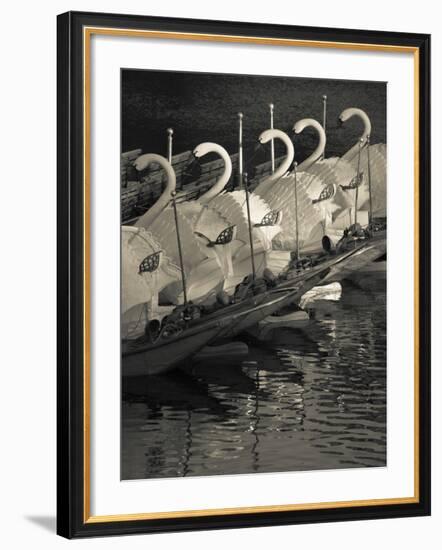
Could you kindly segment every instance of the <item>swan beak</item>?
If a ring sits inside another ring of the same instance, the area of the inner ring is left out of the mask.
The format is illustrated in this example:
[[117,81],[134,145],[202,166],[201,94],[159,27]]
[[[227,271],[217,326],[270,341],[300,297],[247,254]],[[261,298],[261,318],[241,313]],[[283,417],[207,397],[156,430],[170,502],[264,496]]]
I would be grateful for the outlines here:
[[344,122],[341,117],[338,117],[338,121],[337,124],[338,128],[341,128],[344,124]]

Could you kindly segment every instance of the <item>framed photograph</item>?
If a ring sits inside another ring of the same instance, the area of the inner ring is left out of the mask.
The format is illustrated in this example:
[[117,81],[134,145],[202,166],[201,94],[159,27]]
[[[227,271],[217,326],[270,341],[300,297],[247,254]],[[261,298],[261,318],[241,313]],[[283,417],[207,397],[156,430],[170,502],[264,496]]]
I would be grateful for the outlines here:
[[58,16],[58,533],[66,538],[428,515],[430,506],[430,36],[417,34],[71,12]]

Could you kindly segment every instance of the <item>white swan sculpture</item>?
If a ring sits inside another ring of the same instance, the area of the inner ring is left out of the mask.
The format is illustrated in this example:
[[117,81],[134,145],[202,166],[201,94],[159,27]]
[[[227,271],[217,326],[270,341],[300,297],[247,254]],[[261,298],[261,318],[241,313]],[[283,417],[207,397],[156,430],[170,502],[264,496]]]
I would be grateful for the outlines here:
[[[367,146],[367,139],[371,135],[372,127],[371,122],[367,114],[361,109],[352,107],[346,109],[340,114],[339,119],[342,124],[355,116],[361,119],[364,125],[363,132],[361,136],[362,145],[360,171],[364,172],[364,180],[368,183],[368,155],[370,158],[370,166],[372,193],[373,215],[380,217],[386,217],[386,194],[387,176],[386,172],[387,156],[386,144],[381,143]],[[355,171],[357,168],[359,143],[357,143],[342,156],[342,159],[351,164]],[[368,195],[365,202],[360,202],[361,205],[368,209]]]
[[[355,189],[345,189],[355,177],[357,170],[357,161],[359,144],[355,145],[354,149],[356,157],[356,165],[354,166],[343,157],[332,157],[325,159],[323,158],[326,142],[326,134],[321,124],[313,118],[305,118],[296,122],[293,129],[296,135],[301,134],[306,128],[311,127],[315,129],[318,135],[318,145],[311,155],[300,164],[298,169],[316,175],[323,184],[333,186],[333,207],[329,202],[325,214],[329,217],[327,223],[329,226],[340,213],[347,209],[354,209],[355,205]],[[368,187],[366,178],[364,178],[358,190],[358,211],[365,204],[368,198]],[[313,200],[315,195],[318,196],[321,190],[316,188],[311,188],[309,194]],[[363,172],[361,165],[359,172]]]
[[[188,299],[197,302],[205,300],[214,300],[217,292],[223,288],[224,279],[232,273],[231,251],[229,243],[235,238],[236,228],[217,212],[198,201],[190,201],[177,206],[177,213],[187,294]],[[162,156],[154,154],[147,154],[139,157],[134,163],[138,171],[144,170],[150,163],[157,163],[165,170],[167,178],[166,186],[159,200],[136,222],[135,226],[149,230],[176,265],[180,265],[175,218],[171,200],[176,187],[176,176],[171,164]],[[173,303],[183,303],[183,293],[182,282],[175,282],[164,288],[162,294]]]
[[143,228],[128,226],[122,226],[121,230],[122,288],[122,338],[130,338],[135,337],[142,333],[147,320],[160,319],[169,311],[164,311],[158,304],[158,296],[162,289],[173,283],[181,280],[181,272],[179,268],[162,249],[160,244],[151,233]]
[[[252,271],[251,258],[250,239],[247,212],[246,196],[244,190],[238,190],[230,192],[223,192],[224,187],[231,175],[232,167],[230,156],[222,146],[214,143],[206,142],[198,145],[194,150],[195,157],[200,158],[210,153],[217,153],[225,163],[225,173],[229,176],[223,178],[198,200],[202,203],[208,205],[224,217],[228,217],[231,222],[237,227],[236,240],[232,246],[233,250],[233,276],[226,280],[225,289],[228,293]],[[281,216],[271,210],[264,200],[253,193],[249,193],[249,201],[254,253],[253,257],[257,275],[261,275],[267,266],[274,274],[278,274],[288,262],[288,260],[282,265],[279,257],[278,260],[272,249],[272,240],[281,230],[280,224]]]
[[[277,170],[271,175],[260,182],[254,192],[267,202],[271,209],[282,212],[281,232],[273,240],[274,247],[283,250],[296,251],[296,239],[295,182],[295,174],[287,172],[295,156],[293,143],[286,133],[277,129],[267,129],[260,135],[259,140],[262,144],[268,143],[271,139],[280,139],[286,147],[286,157]],[[296,177],[297,187],[298,219],[298,235],[300,251],[305,252],[320,247],[324,231],[323,214],[313,203],[312,199],[309,195],[309,189],[322,188],[314,195],[316,199],[323,187],[321,180],[315,176],[307,173],[297,171]]]

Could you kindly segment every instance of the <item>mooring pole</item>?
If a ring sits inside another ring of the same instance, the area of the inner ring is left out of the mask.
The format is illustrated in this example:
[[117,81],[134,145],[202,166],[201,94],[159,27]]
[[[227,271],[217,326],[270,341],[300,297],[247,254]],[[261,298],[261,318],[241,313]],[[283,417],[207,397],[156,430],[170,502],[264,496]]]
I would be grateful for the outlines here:
[[367,169],[368,175],[369,197],[369,222],[370,226],[371,226],[373,219],[372,198],[372,186],[371,177],[370,156],[370,135],[368,135],[367,138],[367,161],[368,171]]
[[357,171],[356,182],[355,203],[355,209],[354,222],[356,226],[357,220],[358,195],[359,185],[361,184],[360,177],[360,169],[361,151],[363,144],[363,139],[361,138],[359,142],[358,155]]
[[186,280],[185,275],[183,257],[181,242],[179,226],[178,215],[175,198],[176,196],[176,190],[171,193],[172,198],[172,202],[174,213],[175,224],[177,239],[179,257],[181,273],[183,293],[184,303],[186,307],[188,302],[187,297]]
[[243,183],[243,125],[243,113],[239,112],[238,115],[239,126],[238,141],[238,185],[240,189],[242,189]]
[[256,279],[256,274],[254,258],[253,234],[250,210],[249,193],[248,189],[247,172],[244,175],[244,187],[246,200],[247,214],[248,222],[249,236],[251,256],[252,273],[253,281],[257,280]]
[[[322,97],[323,101],[323,126],[324,132],[326,132],[327,116],[327,95],[323,95]],[[325,157],[325,148],[324,146],[324,150],[321,156],[323,160]]]
[[167,158],[169,163],[172,164],[172,160],[173,140],[173,135],[174,131],[172,128],[168,128],[167,131],[168,136],[167,139]]
[[295,201],[295,218],[296,226],[295,230],[296,242],[296,258],[298,262],[300,258],[299,245],[299,228],[298,207],[297,184],[297,166],[298,164],[295,160],[294,165],[294,179]]
[[[271,150],[271,167],[272,175],[275,171],[275,154],[274,143],[274,139],[272,138],[270,142]],[[269,106],[270,110],[270,128],[273,129],[274,127],[274,104],[270,102]]]

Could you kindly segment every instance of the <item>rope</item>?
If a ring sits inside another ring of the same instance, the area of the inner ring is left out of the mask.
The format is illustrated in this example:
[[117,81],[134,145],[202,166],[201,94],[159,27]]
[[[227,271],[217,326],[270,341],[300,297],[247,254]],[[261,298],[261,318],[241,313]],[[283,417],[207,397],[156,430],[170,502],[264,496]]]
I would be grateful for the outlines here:
[[127,332],[127,337],[130,337],[138,328],[140,324],[143,313],[146,311],[146,319],[148,319],[147,312],[147,304],[144,304],[143,308],[141,310],[137,321],[133,321],[129,324]]

